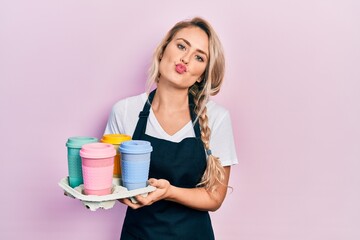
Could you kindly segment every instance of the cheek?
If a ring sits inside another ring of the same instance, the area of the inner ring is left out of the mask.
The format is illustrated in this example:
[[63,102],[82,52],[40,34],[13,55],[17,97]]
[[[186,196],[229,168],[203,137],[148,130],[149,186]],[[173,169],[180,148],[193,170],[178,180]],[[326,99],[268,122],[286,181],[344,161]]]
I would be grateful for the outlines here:
[[173,59],[175,58],[170,54],[169,55],[169,51],[167,51],[165,52],[164,53],[160,62],[160,67],[168,67],[165,65],[167,65],[174,61]]
[[198,66],[196,66],[196,68],[194,70],[194,75],[199,76],[203,75],[204,71],[205,72],[206,69],[207,68],[201,65]]
[[170,69],[169,69],[171,65],[170,62],[171,62],[169,58],[165,57],[165,58],[163,57],[160,62],[159,65],[159,71],[161,75],[163,75],[168,72],[169,72]]
[[162,60],[163,59],[167,61],[170,61],[174,59],[176,56],[176,49],[172,48],[174,47],[170,45],[168,45],[164,51],[163,56]]
[[163,74],[163,67],[164,69],[163,59],[162,59],[159,64],[159,72],[162,76]]

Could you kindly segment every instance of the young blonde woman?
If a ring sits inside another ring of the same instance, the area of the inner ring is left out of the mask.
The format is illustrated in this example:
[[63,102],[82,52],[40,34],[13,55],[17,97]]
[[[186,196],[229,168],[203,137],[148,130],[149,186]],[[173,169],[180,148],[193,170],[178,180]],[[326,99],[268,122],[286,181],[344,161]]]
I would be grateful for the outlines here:
[[149,184],[158,188],[146,197],[136,196],[138,203],[134,204],[128,198],[121,201],[128,206],[122,230],[121,239],[144,239],[148,240],[173,239],[215,239],[208,211],[215,211],[220,207],[226,195],[230,171],[230,166],[237,163],[231,123],[228,111],[208,99],[210,95],[216,95],[219,91],[224,75],[224,57],[221,44],[215,32],[208,22],[200,18],[195,18],[190,20],[177,23],[167,34],[155,51],[148,81],[149,90],[155,83],[157,88],[150,93],[145,93],[119,101],[113,108],[104,134],[115,133],[131,134],[133,138],[150,141],[153,148],[151,159]]

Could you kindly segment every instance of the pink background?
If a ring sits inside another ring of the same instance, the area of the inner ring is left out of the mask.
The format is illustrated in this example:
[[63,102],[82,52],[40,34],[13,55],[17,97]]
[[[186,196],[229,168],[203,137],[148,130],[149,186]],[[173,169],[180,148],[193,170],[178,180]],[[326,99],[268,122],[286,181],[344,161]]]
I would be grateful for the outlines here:
[[231,113],[240,164],[232,168],[231,185],[234,191],[229,194],[221,209],[212,214],[214,228],[218,239],[271,240],[360,240],[360,3],[356,0],[268,1],[264,0],[240,1],[160,1],[54,1],[42,0],[24,1],[14,0],[0,2],[0,85],[1,181],[1,208],[0,239],[119,239],[125,208],[118,202],[112,210],[88,211],[79,201],[65,197],[57,184],[61,178],[67,175],[66,149],[65,144],[68,137],[79,135],[101,137],[112,105],[121,98],[143,92],[147,70],[153,49],[171,26],[177,21],[197,15],[203,16],[211,22],[222,40],[227,56],[226,82],[220,94],[214,99],[229,109]]

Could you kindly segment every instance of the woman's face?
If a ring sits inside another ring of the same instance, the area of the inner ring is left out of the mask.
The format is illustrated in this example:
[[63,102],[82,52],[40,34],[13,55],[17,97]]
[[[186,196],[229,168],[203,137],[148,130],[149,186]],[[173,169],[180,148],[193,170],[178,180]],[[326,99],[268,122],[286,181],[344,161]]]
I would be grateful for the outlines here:
[[185,88],[187,89],[193,85],[196,81],[201,82],[201,77],[205,71],[209,58],[208,36],[203,30],[198,27],[189,27],[180,30],[176,33],[165,49],[161,59],[159,68],[160,74],[159,84],[169,84],[178,88]]

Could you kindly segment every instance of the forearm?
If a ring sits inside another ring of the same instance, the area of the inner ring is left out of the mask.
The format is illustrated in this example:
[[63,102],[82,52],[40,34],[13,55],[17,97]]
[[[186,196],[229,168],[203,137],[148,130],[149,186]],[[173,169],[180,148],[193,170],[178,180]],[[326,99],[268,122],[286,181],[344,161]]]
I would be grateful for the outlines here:
[[206,211],[216,211],[221,205],[226,195],[227,190],[227,186],[230,172],[230,167],[225,167],[225,178],[223,184],[219,183],[213,191],[206,189],[202,187],[196,188],[181,188],[173,186],[170,186],[168,190],[167,196],[165,200],[177,202],[178,203],[194,209]]
[[210,192],[204,188],[182,188],[171,186],[169,190],[169,196],[165,200],[176,202],[185,206],[199,210],[206,211],[214,211],[218,209],[221,205],[223,200],[219,194]]

